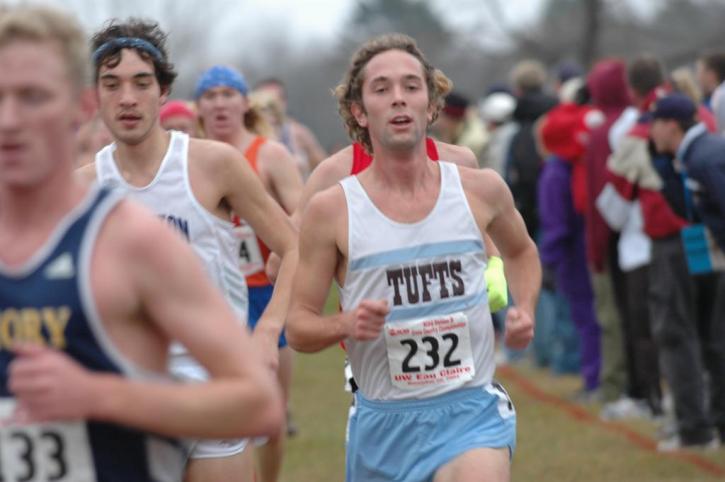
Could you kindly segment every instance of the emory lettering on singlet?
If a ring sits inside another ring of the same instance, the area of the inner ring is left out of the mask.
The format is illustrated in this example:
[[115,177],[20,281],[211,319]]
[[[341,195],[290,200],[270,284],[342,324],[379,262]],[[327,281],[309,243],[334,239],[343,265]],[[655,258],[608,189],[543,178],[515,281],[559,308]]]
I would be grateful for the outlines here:
[[461,276],[462,270],[461,260],[448,261],[415,265],[386,270],[387,284],[393,287],[395,292],[393,302],[395,306],[403,305],[402,287],[405,287],[406,300],[408,304],[414,304],[432,301],[430,289],[436,289],[430,284],[437,279],[440,299],[461,296],[465,295],[465,285]]
[[24,308],[7,308],[0,311],[0,349],[11,349],[17,342],[40,344],[62,350],[67,346],[65,331],[72,314],[71,309],[67,306],[60,307]]
[[173,227],[184,236],[187,241],[190,241],[189,226],[188,220],[173,215],[161,214],[160,213],[159,217]]

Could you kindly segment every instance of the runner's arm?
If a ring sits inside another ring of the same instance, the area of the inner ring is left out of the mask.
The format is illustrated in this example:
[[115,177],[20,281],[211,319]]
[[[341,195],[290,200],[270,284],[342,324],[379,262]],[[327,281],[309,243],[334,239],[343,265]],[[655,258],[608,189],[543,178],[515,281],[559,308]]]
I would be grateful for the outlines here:
[[[209,372],[211,381],[201,384],[127,383],[123,380],[111,379],[107,387],[115,396],[107,397],[108,405],[99,409],[108,411],[107,416],[121,423],[139,423],[162,433],[178,433],[190,436],[226,437],[267,433],[277,427],[282,415],[281,399],[272,373],[264,364],[246,329],[235,316],[225,299],[209,280],[192,248],[151,214],[133,224],[140,232],[126,251],[125,259],[134,260],[128,268],[130,281],[138,286],[142,309],[168,337],[178,340]],[[129,226],[134,222],[126,218],[125,224]]]
[[[11,385],[27,420],[66,420],[89,419],[111,422],[161,434],[205,438],[228,438],[276,433],[282,418],[281,396],[272,372],[263,365],[246,331],[219,292],[213,287],[191,247],[152,214],[124,200],[111,213],[101,228],[92,258],[91,281],[98,306],[110,336],[127,356],[144,367],[143,355],[135,354],[122,334],[133,330],[133,324],[151,323],[142,328],[149,333],[155,331],[182,343],[210,374],[210,381],[190,384],[175,383],[166,377],[133,379],[111,373],[88,370],[62,352],[39,346],[18,347],[17,356],[11,367]],[[164,345],[159,345],[157,354],[163,367],[167,354]],[[113,291],[108,273],[113,273],[113,282],[124,288]]]
[[95,162],[91,162],[80,167],[75,170],[75,177],[85,183],[91,183],[97,181],[97,175]]
[[318,166],[321,161],[328,156],[313,133],[307,126],[295,121],[293,125],[296,131],[298,144],[304,151],[309,162],[310,169],[313,170]]
[[299,226],[304,212],[307,205],[315,194],[329,188],[344,178],[348,176],[351,170],[352,162],[352,147],[348,146],[322,161],[311,174],[305,184],[298,202],[297,208],[293,214],[292,219],[295,225]]
[[293,349],[304,352],[316,352],[342,341],[350,335],[350,322],[348,314],[342,313],[326,316],[322,313],[337,266],[340,253],[337,244],[336,225],[341,222],[340,199],[343,194],[334,189],[330,189],[313,197],[305,211],[300,233],[300,260],[295,277],[289,318],[287,328],[287,337],[290,345]]
[[[339,151],[321,162],[308,178],[303,188],[296,208],[291,217],[293,224],[298,227],[301,222],[302,214],[310,200],[315,194],[324,190],[332,186],[345,177],[350,173],[352,162],[352,147],[349,146]],[[265,267],[265,271],[269,279],[274,282],[278,276],[279,268],[279,257],[272,251]]]
[[499,247],[509,288],[516,306],[523,309],[533,317],[541,283],[541,267],[537,249],[535,244],[528,234],[522,217],[515,207],[512,195],[505,183],[495,172],[488,170],[478,172],[486,177],[493,189],[486,189],[486,198],[489,205],[493,206],[494,214],[487,230],[495,244]]
[[436,141],[435,140],[440,160],[451,162],[460,166],[476,169],[479,167],[477,159],[473,151],[468,147]]
[[261,164],[259,168],[264,170],[265,174],[271,181],[271,186],[276,198],[286,213],[293,213],[297,206],[303,187],[303,181],[296,164],[292,156],[284,146],[276,142],[268,141],[262,147],[260,151],[260,158]]
[[220,182],[224,187],[225,199],[233,212],[246,221],[270,249],[280,255],[282,260],[273,295],[255,329],[254,337],[261,337],[264,345],[270,350],[277,351],[277,340],[284,326],[289,302],[292,280],[297,262],[297,233],[289,218],[283,210],[265,190],[260,180],[240,153],[226,146],[219,146],[224,148],[221,168],[217,174]]

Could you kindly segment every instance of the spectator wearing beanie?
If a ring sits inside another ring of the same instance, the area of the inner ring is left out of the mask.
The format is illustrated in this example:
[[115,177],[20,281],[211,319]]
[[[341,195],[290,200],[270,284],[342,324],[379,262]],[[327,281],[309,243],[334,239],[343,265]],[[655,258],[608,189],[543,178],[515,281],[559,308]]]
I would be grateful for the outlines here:
[[163,105],[159,113],[160,122],[162,127],[167,130],[174,130],[183,132],[193,137],[198,137],[198,122],[196,113],[185,101],[177,100],[172,100]]
[[555,89],[558,94],[562,87],[571,80],[577,78],[581,78],[584,74],[582,67],[574,61],[566,60],[559,63],[556,68],[556,82]]
[[511,139],[516,131],[516,126],[511,120],[516,104],[515,98],[510,94],[503,92],[494,92],[483,99],[480,104],[479,113],[488,133],[488,141],[479,159],[479,168],[492,168],[502,176],[504,175],[504,165]]

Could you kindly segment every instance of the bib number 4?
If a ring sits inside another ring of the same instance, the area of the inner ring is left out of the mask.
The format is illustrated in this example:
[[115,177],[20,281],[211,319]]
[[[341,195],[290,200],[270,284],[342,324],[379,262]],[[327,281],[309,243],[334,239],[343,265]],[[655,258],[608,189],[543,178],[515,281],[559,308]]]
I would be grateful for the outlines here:
[[235,226],[233,232],[239,243],[239,263],[240,269],[245,276],[249,276],[264,270],[265,264],[261,249],[255,233],[250,226],[243,222],[239,226]]

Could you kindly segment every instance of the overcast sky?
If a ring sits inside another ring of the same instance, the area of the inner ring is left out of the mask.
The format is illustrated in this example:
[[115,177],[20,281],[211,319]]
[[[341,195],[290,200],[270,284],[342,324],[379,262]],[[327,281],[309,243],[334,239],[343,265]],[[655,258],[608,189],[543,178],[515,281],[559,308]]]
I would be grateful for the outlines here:
[[[215,60],[223,59],[227,52],[237,52],[245,43],[256,46],[261,39],[268,39],[270,32],[278,34],[281,41],[304,52],[309,52],[310,46],[320,42],[332,42],[337,38],[359,0],[44,0],[51,3],[60,4],[75,12],[90,32],[95,31],[105,19],[115,16],[125,17],[131,15],[155,18],[165,27],[164,17],[170,14],[163,10],[173,4],[174,12],[189,12],[189,22],[195,22],[194,12],[199,12],[199,18],[208,20],[212,12],[217,20],[208,29],[210,36],[206,39],[210,44]],[[507,47],[507,37],[497,25],[497,20],[503,20],[509,28],[525,30],[529,25],[534,25],[547,0],[417,0],[428,2],[449,26],[469,33],[475,31],[477,40],[489,47]],[[625,2],[635,7],[642,16],[652,15],[655,8],[663,0],[606,0],[610,2]],[[253,50],[262,53],[264,48]],[[21,0],[8,0],[12,3]]]
[[[269,32],[274,24],[274,31],[286,36],[293,42],[306,43],[311,40],[334,39],[355,7],[357,0],[202,0],[175,0],[179,10],[193,12],[203,4],[206,8],[219,8],[223,5],[224,11],[228,11],[225,24],[213,26],[218,30],[234,29],[241,38],[253,38]],[[499,4],[506,19],[515,25],[524,25],[535,20],[545,0],[422,0],[429,2],[442,16],[446,22],[454,26],[469,27],[475,22],[490,20],[486,9],[480,2],[495,2]],[[163,23],[164,12],[161,6],[169,3],[158,0],[132,1],[122,0],[44,0],[48,2],[60,4],[74,11],[89,30],[95,30],[103,19],[110,16],[131,14],[157,18]]]

